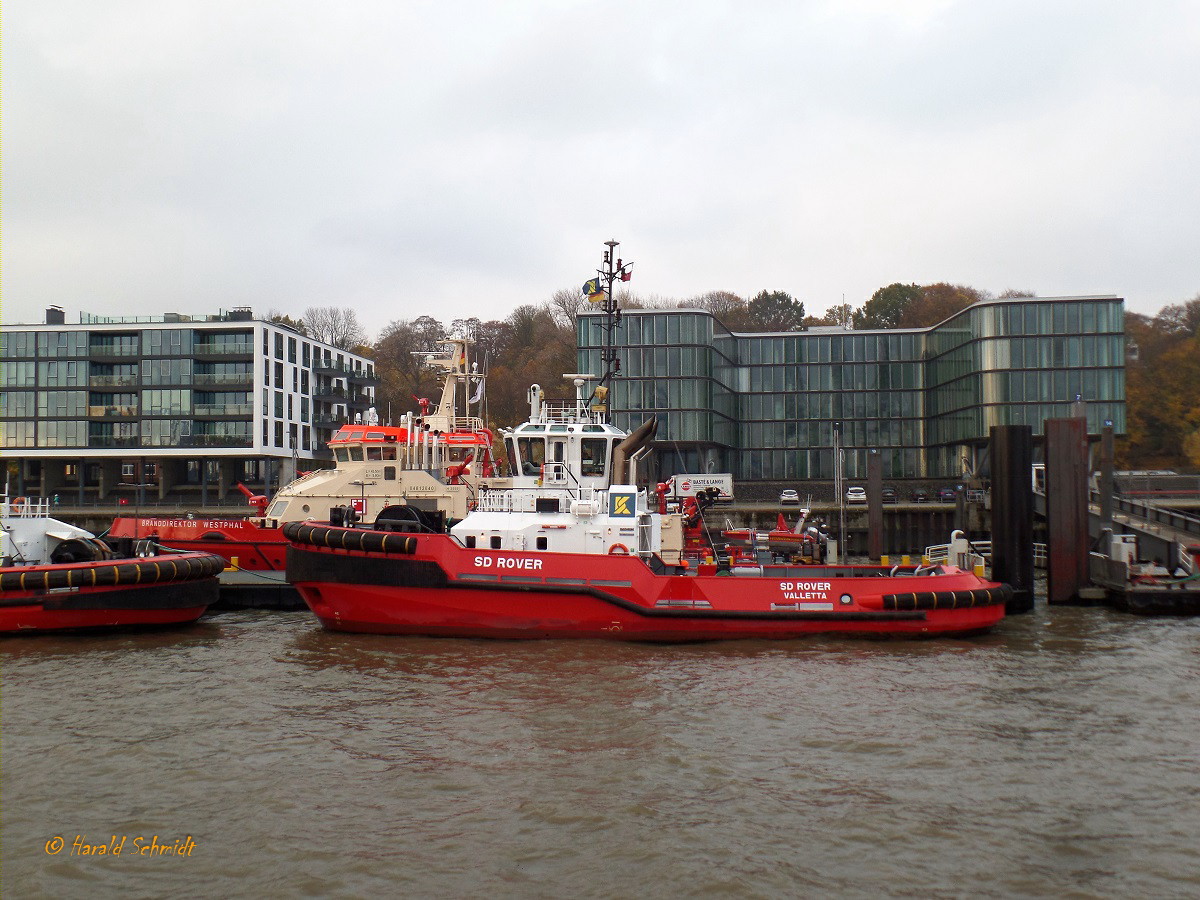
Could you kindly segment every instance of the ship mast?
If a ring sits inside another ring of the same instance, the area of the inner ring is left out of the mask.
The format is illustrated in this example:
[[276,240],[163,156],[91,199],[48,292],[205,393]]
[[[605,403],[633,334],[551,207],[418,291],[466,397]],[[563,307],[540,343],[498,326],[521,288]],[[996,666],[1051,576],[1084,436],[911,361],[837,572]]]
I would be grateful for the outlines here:
[[[620,325],[621,314],[613,288],[615,281],[628,282],[631,278],[632,262],[625,262],[615,254],[620,242],[610,240],[604,243],[607,249],[603,253],[602,267],[597,270],[598,279],[587,283],[601,290],[588,293],[589,300],[595,301],[602,298],[604,315],[602,327],[604,336],[601,358],[604,374],[592,396],[593,408],[601,407],[605,421],[611,422],[614,411],[612,404],[613,382],[620,372],[620,360],[615,341],[615,331]],[[585,291],[590,290],[585,284]]]

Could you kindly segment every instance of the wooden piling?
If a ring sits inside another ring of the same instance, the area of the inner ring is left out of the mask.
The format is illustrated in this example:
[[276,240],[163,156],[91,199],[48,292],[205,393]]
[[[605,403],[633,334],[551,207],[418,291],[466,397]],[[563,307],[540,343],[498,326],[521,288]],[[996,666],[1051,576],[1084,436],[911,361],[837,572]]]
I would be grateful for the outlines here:
[[868,456],[867,483],[868,513],[868,557],[873,560],[878,560],[883,552],[882,468],[881,454],[874,449]]
[[1045,420],[1048,554],[1047,593],[1050,604],[1081,604],[1080,591],[1089,585],[1088,478],[1088,449],[1086,420],[1081,418],[1059,418]]

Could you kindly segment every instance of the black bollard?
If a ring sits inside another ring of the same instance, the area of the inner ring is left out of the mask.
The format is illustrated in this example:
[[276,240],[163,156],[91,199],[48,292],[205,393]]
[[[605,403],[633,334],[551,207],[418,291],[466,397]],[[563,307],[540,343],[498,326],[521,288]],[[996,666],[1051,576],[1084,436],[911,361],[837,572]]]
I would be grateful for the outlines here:
[[992,575],[995,580],[1009,584],[1015,593],[1006,606],[1006,613],[1010,615],[1028,612],[1034,608],[1032,459],[1032,430],[1029,425],[991,426],[990,432],[992,471]]
[[1048,546],[1047,601],[1053,604],[1071,604],[1080,602],[1080,590],[1089,585],[1088,476],[1088,445],[1086,420],[1079,418],[1057,418],[1045,420],[1046,450],[1046,485]]

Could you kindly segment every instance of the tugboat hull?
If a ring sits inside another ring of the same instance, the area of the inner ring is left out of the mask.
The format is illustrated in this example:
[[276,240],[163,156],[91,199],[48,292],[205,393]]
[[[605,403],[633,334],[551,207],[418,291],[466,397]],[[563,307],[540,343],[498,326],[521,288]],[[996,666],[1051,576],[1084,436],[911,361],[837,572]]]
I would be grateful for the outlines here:
[[216,576],[225,564],[221,557],[205,554],[184,554],[179,556],[73,564],[7,568],[0,571],[0,634],[180,625],[195,621],[217,600],[219,587]]
[[639,557],[465,549],[447,535],[395,535],[310,525],[289,525],[288,577],[325,628],[346,632],[513,639],[580,638],[665,642],[743,639],[786,639],[822,634],[912,638],[972,634],[987,631],[1003,618],[1009,588],[948,567],[943,574],[889,576],[888,570],[864,567],[778,566],[755,575],[677,574],[685,570],[656,572]]

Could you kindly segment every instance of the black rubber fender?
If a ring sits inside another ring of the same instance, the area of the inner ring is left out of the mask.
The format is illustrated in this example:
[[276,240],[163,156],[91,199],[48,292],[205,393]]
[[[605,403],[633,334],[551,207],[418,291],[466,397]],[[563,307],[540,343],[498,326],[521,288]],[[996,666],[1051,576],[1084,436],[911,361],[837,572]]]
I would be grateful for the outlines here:
[[400,533],[341,528],[304,522],[290,522],[283,525],[282,530],[285,537],[294,543],[327,548],[364,552],[404,554],[409,555],[416,551],[417,539]]
[[216,576],[225,569],[226,560],[218,555],[189,553],[177,556],[166,555],[134,560],[122,560],[52,567],[32,567],[24,570],[19,568],[0,573],[0,593],[7,592],[82,587],[128,585],[193,581]]
[[953,591],[917,592],[883,595],[882,600],[882,608],[886,611],[899,611],[953,609],[989,606],[1007,603],[1013,597],[1013,589],[1008,584],[1000,584],[995,587]]

